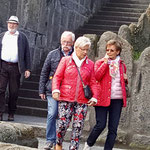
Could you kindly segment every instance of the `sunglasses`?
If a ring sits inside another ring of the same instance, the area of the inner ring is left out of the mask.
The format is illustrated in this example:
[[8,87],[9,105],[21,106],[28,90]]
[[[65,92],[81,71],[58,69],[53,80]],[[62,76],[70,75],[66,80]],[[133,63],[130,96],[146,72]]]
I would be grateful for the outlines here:
[[117,50],[110,49],[106,49],[106,52],[115,52]]

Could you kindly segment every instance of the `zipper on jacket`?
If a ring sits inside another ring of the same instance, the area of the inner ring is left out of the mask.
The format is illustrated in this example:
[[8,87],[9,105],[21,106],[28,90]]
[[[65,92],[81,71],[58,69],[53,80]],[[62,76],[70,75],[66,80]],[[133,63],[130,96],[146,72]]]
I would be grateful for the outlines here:
[[[79,85],[80,81],[79,72],[77,78],[77,83],[75,96],[75,103],[77,101],[79,90]],[[79,70],[80,72],[80,67],[78,68]]]

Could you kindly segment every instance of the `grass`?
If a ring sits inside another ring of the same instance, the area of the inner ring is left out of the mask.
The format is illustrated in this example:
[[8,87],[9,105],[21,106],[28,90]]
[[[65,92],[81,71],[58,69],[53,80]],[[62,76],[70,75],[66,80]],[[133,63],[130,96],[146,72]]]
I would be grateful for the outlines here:
[[133,58],[134,60],[138,60],[142,52],[137,51],[133,51]]

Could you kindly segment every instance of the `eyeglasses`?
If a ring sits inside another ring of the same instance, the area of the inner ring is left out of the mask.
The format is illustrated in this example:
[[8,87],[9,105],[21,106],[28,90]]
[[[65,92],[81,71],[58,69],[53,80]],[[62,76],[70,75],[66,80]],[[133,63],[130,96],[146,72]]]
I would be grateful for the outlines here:
[[106,52],[115,52],[117,50],[110,49],[106,49]]
[[86,52],[90,49],[84,49],[80,47],[78,48],[82,51],[86,51]]
[[62,41],[62,45],[63,44],[71,45],[73,43],[69,41]]

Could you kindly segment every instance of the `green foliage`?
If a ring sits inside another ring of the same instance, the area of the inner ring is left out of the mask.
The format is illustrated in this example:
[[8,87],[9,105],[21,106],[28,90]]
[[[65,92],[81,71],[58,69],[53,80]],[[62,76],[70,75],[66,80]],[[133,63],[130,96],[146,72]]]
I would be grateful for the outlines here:
[[142,52],[138,51],[133,51],[133,58],[134,60],[138,60]]

